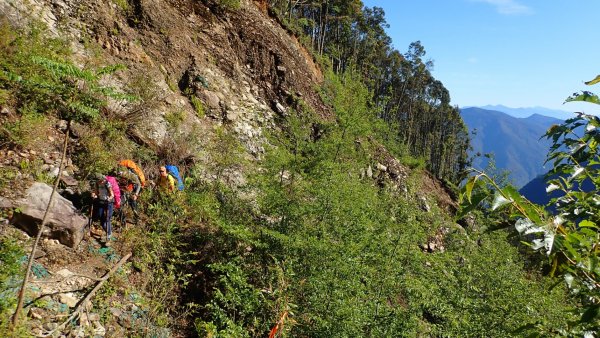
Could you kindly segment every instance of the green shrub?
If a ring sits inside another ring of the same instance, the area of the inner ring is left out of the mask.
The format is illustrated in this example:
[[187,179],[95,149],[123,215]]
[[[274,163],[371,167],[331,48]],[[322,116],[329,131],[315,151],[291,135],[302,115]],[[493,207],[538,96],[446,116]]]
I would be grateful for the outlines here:
[[240,0],[217,0],[217,3],[220,8],[228,10],[237,10],[240,8],[241,4],[240,5]]
[[185,119],[185,112],[181,110],[177,111],[169,112],[165,114],[164,118],[168,124],[171,129],[176,130],[178,129]]
[[129,4],[127,0],[112,0],[120,9],[126,12],[130,9],[130,8]]
[[204,106],[201,100],[194,95],[193,94],[190,98],[192,106],[193,106],[197,116],[202,119],[205,115]]
[[3,326],[7,325],[8,320],[16,304],[17,294],[20,284],[20,280],[22,277],[23,267],[21,263],[24,253],[21,244],[14,238],[10,236],[0,238],[0,333],[2,330]]
[[101,108],[106,106],[106,97],[111,97],[117,99],[129,99],[130,97],[117,91],[110,87],[100,85],[99,82],[105,75],[110,74],[122,68],[119,64],[95,69],[87,69],[76,66],[69,58],[70,54],[69,42],[59,39],[48,38],[42,24],[33,24],[25,30],[14,29],[5,21],[0,21],[0,90],[9,91],[2,96],[9,96],[18,108],[26,106],[29,112],[36,112],[40,114],[50,114],[62,119],[80,121],[88,121],[97,117]]
[[43,115],[36,112],[35,110],[24,107],[21,111],[21,115],[18,120],[6,124],[4,129],[8,132],[7,138],[9,142],[23,149],[36,148],[48,142],[46,137],[48,133],[48,129],[51,127],[47,118]]

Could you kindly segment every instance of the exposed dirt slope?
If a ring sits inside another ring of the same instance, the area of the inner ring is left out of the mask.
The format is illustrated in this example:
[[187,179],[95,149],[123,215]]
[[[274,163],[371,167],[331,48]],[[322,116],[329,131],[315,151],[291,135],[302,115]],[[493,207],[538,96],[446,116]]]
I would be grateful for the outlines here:
[[89,2],[82,6],[88,6],[97,16],[80,16],[79,20],[85,23],[92,38],[96,39],[113,58],[145,69],[163,66],[174,79],[182,79],[186,70],[193,66],[221,71],[229,79],[240,82],[251,80],[258,88],[258,95],[270,104],[275,100],[285,102],[290,94],[298,94],[306,98],[310,105],[319,110],[325,109],[314,91],[314,85],[320,81],[318,69],[295,39],[290,37],[283,29],[251,3],[243,1],[243,9],[233,12],[219,11],[218,16],[214,13],[217,9],[208,7],[199,1],[168,1],[148,0],[144,1],[132,1],[131,8],[125,11],[106,1]]

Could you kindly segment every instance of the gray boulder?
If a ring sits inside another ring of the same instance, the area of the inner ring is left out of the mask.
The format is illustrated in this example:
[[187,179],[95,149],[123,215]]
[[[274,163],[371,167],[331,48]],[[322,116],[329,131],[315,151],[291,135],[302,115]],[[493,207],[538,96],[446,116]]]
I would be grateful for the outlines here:
[[[87,218],[78,212],[71,202],[56,193],[52,207],[42,236],[47,238],[56,239],[61,243],[72,248],[77,246],[82,239],[84,229],[87,224]],[[35,182],[27,191],[26,197],[20,201],[15,213],[12,219],[12,223],[25,231],[32,236],[36,236],[44,214],[53,188],[43,183]]]

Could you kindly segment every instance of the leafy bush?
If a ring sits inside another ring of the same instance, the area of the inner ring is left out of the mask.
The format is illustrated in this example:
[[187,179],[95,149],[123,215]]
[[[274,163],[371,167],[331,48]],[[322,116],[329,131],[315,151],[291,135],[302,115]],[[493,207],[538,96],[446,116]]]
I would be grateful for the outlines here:
[[[510,186],[504,187],[498,185],[493,179],[483,172],[476,172],[464,186],[462,196],[462,215],[480,205],[484,205],[492,211],[501,212],[512,222],[524,241],[532,250],[545,258],[550,276],[560,276],[579,301],[578,311],[580,320],[570,322],[566,332],[573,335],[580,335],[586,332],[597,332],[600,328],[600,271],[597,267],[598,258],[597,241],[600,221],[598,209],[599,202],[598,191],[600,184],[600,154],[597,147],[600,142],[600,117],[578,113],[576,117],[566,120],[563,124],[550,127],[545,136],[553,142],[547,161],[552,163],[553,167],[548,175],[546,192],[560,191],[559,197],[553,198],[545,208],[529,202]],[[588,91],[568,97],[567,101],[581,101],[600,104],[600,99],[594,94]],[[536,323],[538,332],[562,332],[556,323]],[[592,85],[600,82],[600,76],[586,84]]]
[[46,136],[48,132],[49,125],[47,117],[35,111],[32,111],[26,107],[21,108],[21,115],[19,119],[13,122],[9,122],[4,126],[6,133],[7,142],[11,143],[25,149],[36,148],[47,142]]
[[115,65],[94,69],[83,69],[73,64],[69,59],[70,52],[67,42],[59,39],[48,38],[42,25],[35,24],[25,30],[15,30],[7,22],[1,21],[0,26],[0,90],[4,91],[5,100],[14,102],[19,110],[26,105],[28,112],[37,112],[41,114],[50,114],[62,119],[80,121],[88,121],[98,116],[100,109],[106,105],[105,97],[109,97],[126,100],[129,96],[118,92],[112,88],[98,84],[101,78],[118,70],[123,67]]
[[240,0],[217,0],[217,3],[220,8],[230,10],[238,10],[240,7]]
[[197,116],[202,119],[205,115],[204,106],[201,100],[194,95],[193,94],[190,98],[192,105],[193,106]]
[[[334,122],[320,119],[309,112],[290,114],[282,124],[283,133],[274,137],[259,170],[251,179],[248,188],[257,202],[240,199],[222,186],[204,192],[213,198],[195,199],[202,204],[212,200],[212,212],[202,211],[204,223],[211,229],[200,242],[210,243],[211,253],[202,260],[206,266],[205,279],[197,282],[210,286],[195,320],[195,327],[201,335],[230,336],[264,336],[285,317],[280,333],[285,336],[510,336],[518,326],[529,323],[550,322],[564,326],[569,318],[563,315],[569,304],[561,287],[547,292],[549,280],[524,269],[517,248],[509,244],[502,234],[473,233],[480,241],[471,240],[435,207],[431,213],[423,212],[414,198],[400,196],[379,187],[372,181],[360,178],[360,169],[368,166],[368,146],[358,148],[355,141],[371,135],[374,131],[369,117],[365,90],[351,78],[329,78],[323,93],[336,111],[339,120]],[[425,253],[418,247],[436,234],[449,231],[444,240],[445,252]],[[196,195],[198,186],[193,182],[186,193]]]
[[20,276],[23,268],[21,263],[24,253],[21,244],[16,241],[12,236],[6,236],[0,239],[0,333],[5,328],[11,315],[10,311],[14,310],[13,308],[16,304],[17,297],[16,296],[20,283],[18,276]]

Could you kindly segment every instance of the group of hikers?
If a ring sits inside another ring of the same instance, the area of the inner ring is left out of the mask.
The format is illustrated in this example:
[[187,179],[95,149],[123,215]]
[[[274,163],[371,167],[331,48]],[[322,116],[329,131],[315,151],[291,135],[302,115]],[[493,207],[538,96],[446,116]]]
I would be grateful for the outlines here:
[[[90,232],[92,219],[98,219],[106,235],[104,243],[109,247],[112,239],[112,224],[111,219],[115,210],[118,210],[118,214],[122,224],[127,224],[124,208],[129,207],[133,214],[133,223],[137,224],[139,219],[138,200],[142,188],[146,186],[146,179],[144,174],[140,167],[136,165],[134,161],[130,160],[121,160],[115,170],[110,171],[107,175],[100,173],[93,174],[91,185],[91,196],[93,200],[90,212]],[[158,177],[155,183],[156,191],[162,196],[174,193],[178,190],[183,190],[183,183],[177,167],[173,165],[159,166]]]

